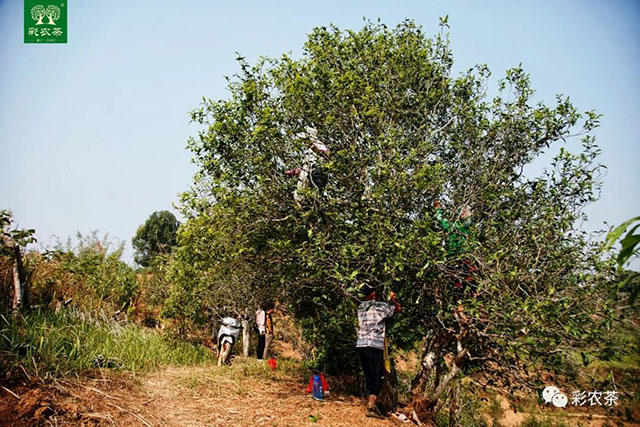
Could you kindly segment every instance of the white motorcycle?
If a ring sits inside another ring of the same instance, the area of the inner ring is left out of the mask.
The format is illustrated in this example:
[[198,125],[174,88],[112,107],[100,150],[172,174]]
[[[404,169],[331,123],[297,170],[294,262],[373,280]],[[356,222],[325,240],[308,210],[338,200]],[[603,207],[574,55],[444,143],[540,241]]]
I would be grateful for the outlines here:
[[237,340],[242,327],[239,321],[232,317],[224,317],[217,334],[218,365],[219,367],[223,364],[230,364],[230,356],[234,345]]

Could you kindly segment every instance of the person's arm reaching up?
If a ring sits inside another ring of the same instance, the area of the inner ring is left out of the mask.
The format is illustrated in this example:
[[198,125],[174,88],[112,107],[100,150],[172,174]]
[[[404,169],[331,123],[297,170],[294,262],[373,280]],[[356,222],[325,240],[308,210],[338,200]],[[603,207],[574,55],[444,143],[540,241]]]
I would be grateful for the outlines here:
[[390,297],[392,302],[394,306],[394,314],[396,313],[400,313],[402,310],[402,308],[398,301],[397,302],[396,296],[394,292],[390,292]]

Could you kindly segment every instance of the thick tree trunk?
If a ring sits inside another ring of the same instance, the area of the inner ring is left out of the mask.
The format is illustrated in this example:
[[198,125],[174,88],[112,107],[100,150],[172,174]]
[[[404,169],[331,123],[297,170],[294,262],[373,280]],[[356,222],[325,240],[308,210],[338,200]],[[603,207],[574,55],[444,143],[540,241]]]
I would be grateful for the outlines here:
[[434,388],[433,382],[436,376],[434,374],[437,365],[441,360],[443,355],[442,353],[444,342],[442,336],[436,336],[435,332],[430,331],[425,338],[425,341],[422,352],[422,360],[419,374],[413,379],[412,383],[411,394],[414,401],[423,396],[428,389]]
[[395,368],[395,364],[391,361],[389,372],[385,367],[383,382],[381,390],[377,400],[378,407],[385,413],[391,413],[396,411],[398,407],[397,377],[397,373]]
[[450,385],[451,381],[455,379],[461,370],[461,366],[464,359],[466,357],[467,351],[466,349],[461,349],[454,359],[450,368],[448,372],[444,377],[434,392],[433,391],[432,399],[437,400],[444,392],[449,385]]
[[460,398],[460,382],[457,382],[452,386],[452,390],[450,398],[449,413],[449,426],[455,426],[459,425],[459,420],[461,411]]
[[14,249],[13,274],[14,290],[13,306],[12,307],[14,316],[18,314],[22,307],[24,302],[24,287],[22,269],[22,264],[21,251],[19,246],[15,244]]
[[449,345],[454,337],[445,332],[438,334],[431,332],[426,336],[420,371],[412,383],[412,400],[410,405],[414,418],[417,422],[432,423],[438,405],[438,401],[443,394],[453,383],[460,371],[468,352],[458,341],[457,352],[450,365],[446,365],[443,358]]
[[242,342],[243,346],[243,354],[244,358],[249,356],[250,344],[250,337],[251,333],[249,320],[247,319],[243,319],[242,321],[243,333],[243,338]]

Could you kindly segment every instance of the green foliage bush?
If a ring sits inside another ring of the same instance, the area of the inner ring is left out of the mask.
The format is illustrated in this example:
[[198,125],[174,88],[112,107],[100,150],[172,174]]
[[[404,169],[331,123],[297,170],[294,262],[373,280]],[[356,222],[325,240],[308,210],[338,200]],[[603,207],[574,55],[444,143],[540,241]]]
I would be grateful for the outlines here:
[[263,262],[262,257],[249,247],[253,244],[262,245],[259,241],[248,243],[254,236],[246,229],[249,212],[229,212],[222,209],[212,208],[211,212],[205,212],[197,218],[192,218],[181,227],[178,234],[178,245],[167,268],[168,276],[167,281],[171,284],[163,311],[165,317],[177,320],[180,335],[190,328],[200,329],[226,307],[230,314],[254,316],[255,311],[258,307],[282,298],[282,292],[278,289],[281,284],[280,280],[273,271]]
[[126,309],[130,307],[136,297],[139,288],[135,270],[121,260],[125,243],[110,238],[106,235],[100,239],[95,232],[89,235],[78,233],[75,243],[70,240],[65,244],[59,243],[52,249],[42,254],[35,252],[29,253],[27,259],[28,267],[32,274],[29,286],[33,305],[49,305],[53,297],[67,299],[72,298],[75,305],[89,311]]

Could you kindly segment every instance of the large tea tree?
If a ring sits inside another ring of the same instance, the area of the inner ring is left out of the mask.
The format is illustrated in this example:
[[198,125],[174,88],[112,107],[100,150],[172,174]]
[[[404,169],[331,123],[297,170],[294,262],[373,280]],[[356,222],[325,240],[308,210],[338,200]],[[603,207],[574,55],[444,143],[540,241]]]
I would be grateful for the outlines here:
[[[230,98],[205,102],[191,117],[204,128],[190,144],[199,170],[192,189],[183,196],[183,210],[188,219],[176,260],[173,317],[196,315],[201,298],[243,284],[250,290],[267,290],[289,306],[318,350],[317,357],[330,367],[354,368],[355,301],[364,283],[385,294],[393,289],[406,309],[389,331],[392,341],[403,346],[424,340],[421,369],[413,384],[413,406],[418,419],[431,418],[461,373],[478,367],[505,378],[517,377],[532,362],[560,366],[573,347],[600,337],[593,313],[605,314],[594,269],[598,256],[575,227],[584,206],[597,197],[599,169],[592,130],[599,124],[595,112],[580,113],[561,95],[553,106],[534,104],[528,75],[520,68],[509,69],[492,98],[486,96],[490,73],[485,65],[452,76],[452,53],[444,33],[428,38],[409,20],[392,29],[380,24],[367,24],[358,32],[325,27],[313,29],[300,57],[285,55],[278,59],[260,59],[254,66],[239,58],[241,72],[229,81]],[[304,165],[311,131],[305,127],[312,127],[330,153],[316,153],[317,164],[329,179],[324,189],[298,187],[298,177],[284,172]],[[522,173],[526,166],[549,149],[557,154],[544,173],[536,177]],[[569,152],[564,141],[575,135],[582,143],[577,153]],[[247,301],[238,290],[237,305]]]

